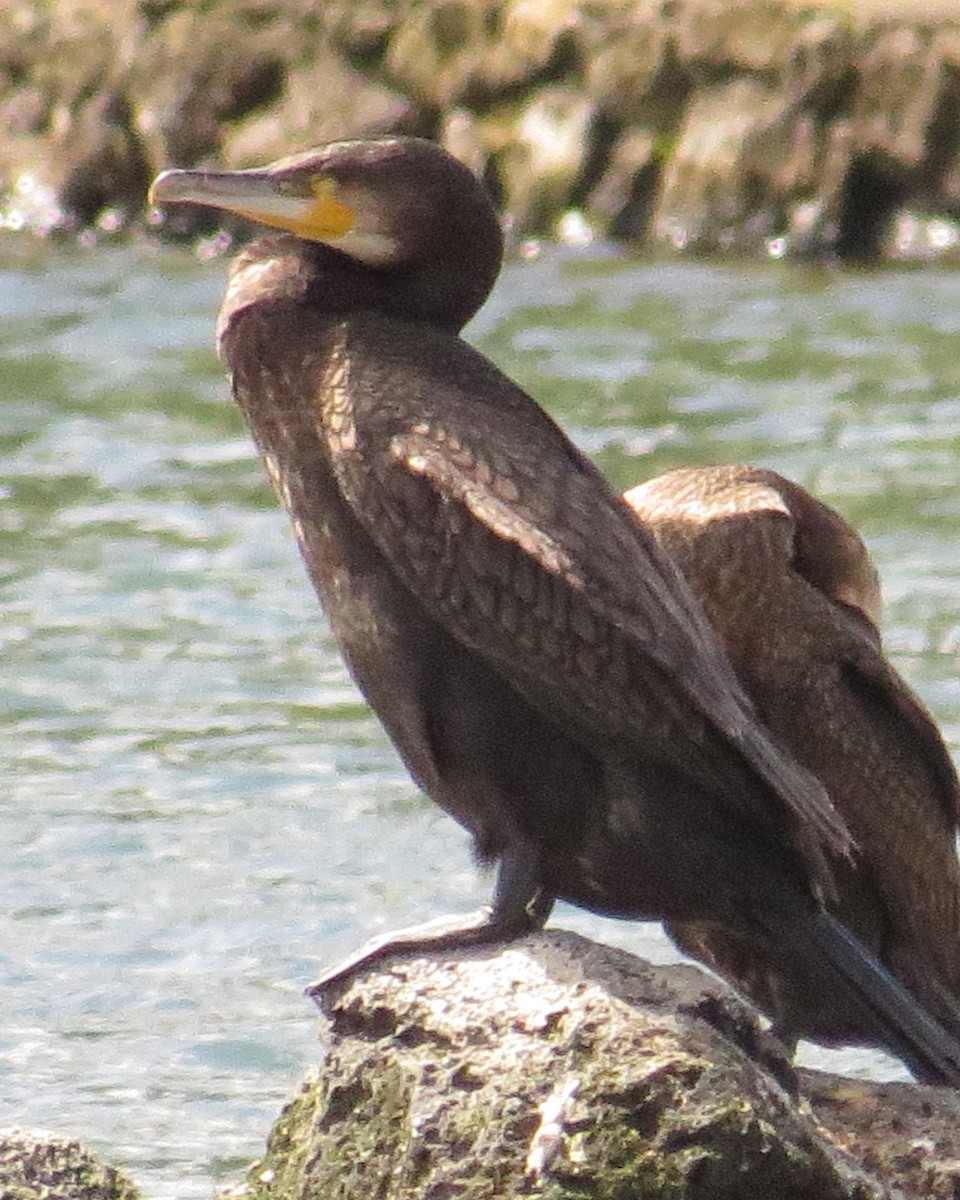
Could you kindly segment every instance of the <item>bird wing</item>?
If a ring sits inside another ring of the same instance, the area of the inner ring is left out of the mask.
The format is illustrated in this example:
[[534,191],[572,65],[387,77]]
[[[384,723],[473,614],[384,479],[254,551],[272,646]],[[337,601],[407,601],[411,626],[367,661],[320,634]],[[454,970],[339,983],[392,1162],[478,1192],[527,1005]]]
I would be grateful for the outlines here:
[[870,559],[856,534],[833,513],[804,494],[802,505],[790,497],[795,524],[791,568],[816,590],[834,613],[824,645],[834,644],[841,691],[824,695],[820,718],[834,731],[821,741],[826,754],[832,738],[840,738],[844,757],[831,756],[832,768],[847,771],[851,762],[860,766],[844,786],[841,808],[855,831],[866,821],[870,834],[863,833],[863,851],[883,889],[891,895],[897,920],[911,927],[921,944],[942,957],[947,978],[954,978],[953,936],[960,922],[960,876],[955,847],[960,811],[960,786],[951,757],[930,714],[883,654],[875,618],[879,613],[879,587]]
[[793,841],[814,881],[830,890],[826,853],[848,853],[850,836],[820,784],[776,747],[761,726],[685,581],[599,474],[536,404],[466,343],[431,338],[430,330],[400,330],[395,322],[378,326],[377,356],[362,353],[370,336],[353,339],[347,325],[319,393],[320,425],[341,492],[393,568],[437,622],[488,661],[529,700],[594,746],[671,762],[703,780],[735,812]]
[[[942,815],[952,829],[956,830],[960,816],[960,787],[955,769],[936,723],[913,692],[881,655],[865,644],[862,653],[850,656],[845,664],[845,677],[848,685],[865,707],[874,713],[879,727],[886,727],[909,745],[911,755],[919,759],[929,776],[932,791],[938,803]],[[888,749],[894,749],[888,740]]]
[[[788,502],[792,515],[791,568],[823,595],[840,616],[839,631],[845,624],[850,631],[843,641],[843,674],[847,686],[874,722],[890,755],[898,741],[904,742],[906,755],[915,759],[928,778],[928,786],[917,785],[925,798],[932,796],[952,831],[960,819],[960,782],[935,721],[917,697],[883,655],[879,628],[880,592],[876,571],[859,536],[842,518],[794,484],[784,480],[780,490]],[[928,825],[927,806],[916,820]],[[905,824],[913,820],[905,810],[902,815]]]
[[[705,606],[760,712],[796,756],[826,785],[859,843],[860,863],[887,897],[893,923],[910,926],[926,957],[949,964],[943,978],[953,978],[953,934],[960,922],[960,877],[954,845],[957,819],[957,778],[934,722],[882,654],[875,621],[879,611],[879,583],[864,544],[846,521],[797,485],[762,467],[680,468],[628,491],[626,499],[677,561]],[[727,973],[744,982],[752,952],[742,955],[731,938],[684,927],[680,937],[687,948],[715,956]]]

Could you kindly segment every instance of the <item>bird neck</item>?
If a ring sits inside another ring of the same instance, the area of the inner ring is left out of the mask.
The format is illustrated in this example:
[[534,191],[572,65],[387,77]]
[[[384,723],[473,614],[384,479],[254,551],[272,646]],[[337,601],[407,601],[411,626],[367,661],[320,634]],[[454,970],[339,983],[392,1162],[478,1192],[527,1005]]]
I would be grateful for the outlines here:
[[484,224],[472,230],[473,237],[435,236],[422,253],[393,265],[370,267],[324,244],[304,241],[289,235],[270,235],[257,239],[244,248],[231,264],[226,294],[217,331],[221,341],[235,315],[254,304],[265,305],[276,301],[299,304],[317,313],[336,318],[362,312],[422,323],[456,335],[484,302],[500,270],[503,243],[494,216],[492,228]]
[[308,277],[300,250],[301,243],[291,238],[265,238],[252,242],[244,248],[230,264],[226,292],[218,317],[216,334],[218,353],[225,362],[228,357],[225,343],[238,317],[255,306],[271,306],[277,303],[301,305],[307,293]]

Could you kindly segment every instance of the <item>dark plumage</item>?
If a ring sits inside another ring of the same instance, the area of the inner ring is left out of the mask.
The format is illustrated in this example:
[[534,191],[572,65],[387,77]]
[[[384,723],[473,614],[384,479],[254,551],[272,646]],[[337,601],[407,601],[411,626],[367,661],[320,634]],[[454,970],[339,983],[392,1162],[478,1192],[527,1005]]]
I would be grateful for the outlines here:
[[820,904],[835,893],[832,866],[852,850],[850,835],[818,781],[780,750],[758,720],[691,591],[650,534],[542,410],[458,335],[498,276],[502,247],[498,222],[484,190],[465,168],[428,142],[401,138],[331,144],[258,172],[168,172],[155,181],[154,203],[191,201],[230,210],[288,232],[255,241],[235,258],[219,323],[219,349],[274,484],[291,517],[304,559],[349,667],[419,785],[473,834],[481,858],[499,864],[494,907],[465,920],[439,922],[385,938],[317,981],[316,996],[363,965],[396,949],[459,946],[511,937],[542,925],[556,896],[605,914],[712,924],[762,946],[789,965],[797,988],[818,990],[860,1039],[886,1045],[924,1079],[960,1083],[960,1048]]
[[[882,655],[878,627],[880,601],[877,575],[859,535],[837,514],[773,471],[747,467],[717,467],[671,471],[628,492],[625,498],[692,585],[763,722],[790,752],[825,785],[858,845],[854,860],[835,863],[839,899],[830,907],[896,977],[951,1029],[960,1033],[960,866],[956,845],[960,791],[951,759],[929,714]],[[828,1000],[782,977],[758,948],[709,925],[670,924],[670,932],[682,946],[717,969],[790,1026],[825,1040],[857,1040],[857,1029],[844,1027]]]

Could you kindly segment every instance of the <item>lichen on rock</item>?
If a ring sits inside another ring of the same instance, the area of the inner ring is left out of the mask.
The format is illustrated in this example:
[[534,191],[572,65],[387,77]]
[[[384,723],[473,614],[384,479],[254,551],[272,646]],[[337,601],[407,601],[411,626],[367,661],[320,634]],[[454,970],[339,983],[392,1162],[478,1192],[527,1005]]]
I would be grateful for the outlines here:
[[140,1194],[130,1181],[116,1168],[104,1164],[91,1152],[76,1141],[54,1138],[19,1130],[0,1131],[0,1196],[5,1200],[139,1200]]
[[249,1172],[245,1195],[251,1200],[405,1200],[442,1196],[474,1200],[527,1194],[551,1198],[746,1200],[866,1200],[887,1195],[823,1138],[791,1094],[792,1073],[740,1003],[694,967],[659,969],[571,934],[541,934],[503,949],[476,951],[439,961],[399,961],[356,980],[331,1006],[330,1046],[323,1067],[288,1105],[271,1135],[266,1155]]

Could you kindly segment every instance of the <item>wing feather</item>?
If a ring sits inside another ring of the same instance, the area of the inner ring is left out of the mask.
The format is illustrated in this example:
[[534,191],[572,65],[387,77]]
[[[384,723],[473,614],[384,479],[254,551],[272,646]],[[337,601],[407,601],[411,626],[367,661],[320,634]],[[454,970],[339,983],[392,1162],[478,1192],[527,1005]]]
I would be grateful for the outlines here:
[[849,852],[850,836],[819,783],[775,747],[755,716],[702,611],[677,569],[594,468],[535,403],[471,348],[443,346],[442,371],[430,354],[399,345],[387,353],[381,336],[376,362],[366,362],[344,342],[336,386],[321,394],[322,427],[340,489],[401,580],[455,637],[486,658],[521,693],[590,743],[674,763],[709,783],[733,810],[783,834],[785,825],[816,881],[831,886],[825,852]]

